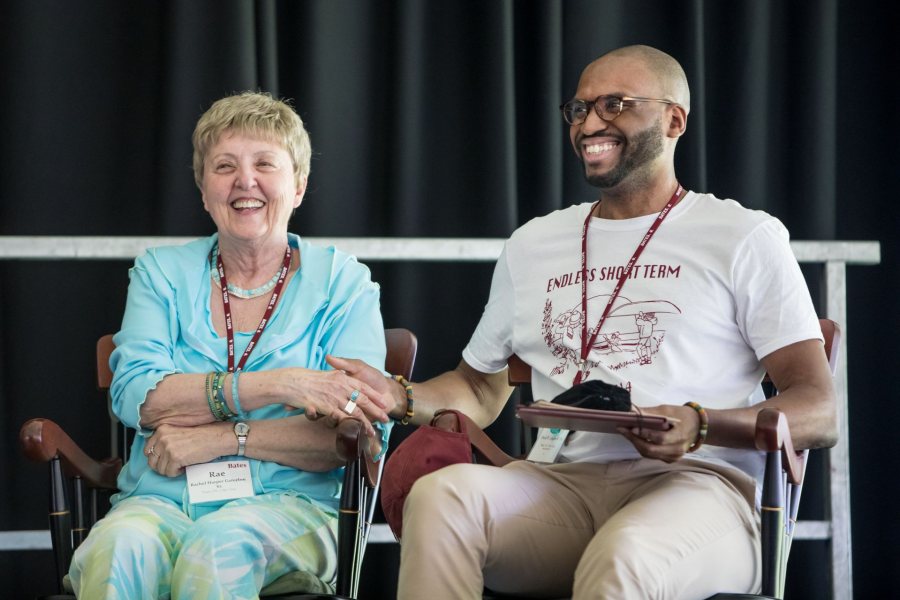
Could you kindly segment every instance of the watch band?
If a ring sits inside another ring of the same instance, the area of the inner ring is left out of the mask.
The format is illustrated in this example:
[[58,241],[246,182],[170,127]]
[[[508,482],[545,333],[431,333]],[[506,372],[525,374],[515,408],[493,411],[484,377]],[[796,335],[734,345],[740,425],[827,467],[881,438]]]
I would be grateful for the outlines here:
[[250,428],[248,424],[244,422],[237,422],[234,426],[234,432],[237,438],[238,444],[238,449],[236,455],[241,457],[245,456],[246,443]]

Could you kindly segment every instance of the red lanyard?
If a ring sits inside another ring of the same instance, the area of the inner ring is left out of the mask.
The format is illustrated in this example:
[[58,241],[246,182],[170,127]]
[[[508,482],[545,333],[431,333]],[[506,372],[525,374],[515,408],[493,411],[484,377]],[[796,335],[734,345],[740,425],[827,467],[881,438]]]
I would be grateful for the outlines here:
[[[289,244],[285,252],[282,268],[265,312],[254,334],[242,356],[235,370],[242,370],[250,354],[258,341],[270,318],[284,285],[286,277],[292,263],[292,252]],[[226,276],[220,251],[217,255],[216,266],[219,274],[221,291],[223,299],[228,349],[228,372],[235,372],[234,357],[234,334]]]
[[682,186],[678,184],[676,191],[651,225],[637,247],[619,279],[596,326],[589,336],[587,321],[587,232],[593,213],[600,201],[593,205],[586,218],[583,226],[581,256],[582,287],[581,291],[582,319],[581,353],[578,371],[572,385],[579,385],[585,377],[588,356],[597,336],[634,265],[665,218],[672,208],[677,202],[683,190]]

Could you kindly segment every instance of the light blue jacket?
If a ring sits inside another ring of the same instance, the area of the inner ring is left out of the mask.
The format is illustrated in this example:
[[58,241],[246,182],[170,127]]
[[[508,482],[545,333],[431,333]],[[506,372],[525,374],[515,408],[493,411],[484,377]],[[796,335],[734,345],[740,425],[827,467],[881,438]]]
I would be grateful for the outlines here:
[[[147,494],[162,496],[181,504],[189,515],[193,513],[188,501],[185,476],[163,477],[149,468],[143,448],[152,431],[140,427],[140,408],[148,393],[167,375],[178,373],[204,373],[227,370],[226,339],[215,334],[210,312],[211,282],[208,260],[216,235],[179,246],[152,248],[137,259],[132,269],[122,329],[115,336],[116,349],[109,360],[114,374],[110,391],[113,411],[125,425],[137,430],[129,458],[118,479],[120,492],[113,497],[113,503],[132,495]],[[383,369],[386,352],[377,285],[371,281],[369,271],[352,257],[332,247],[318,248],[289,233],[289,243],[300,250],[301,266],[288,285],[243,371],[261,371],[290,366],[324,370],[329,368],[324,359],[326,354],[356,358]],[[256,493],[283,492],[302,495],[331,508],[337,507],[343,468],[324,473],[307,472],[275,463],[249,459]],[[294,414],[280,405],[269,405],[247,413],[246,419],[274,419]],[[235,353],[240,358],[253,333],[236,332]],[[385,447],[391,424],[381,428]]]

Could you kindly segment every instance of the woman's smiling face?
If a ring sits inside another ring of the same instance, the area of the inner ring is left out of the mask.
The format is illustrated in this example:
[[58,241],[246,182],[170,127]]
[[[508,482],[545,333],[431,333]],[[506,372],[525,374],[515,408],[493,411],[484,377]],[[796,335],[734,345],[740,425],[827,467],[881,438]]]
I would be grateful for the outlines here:
[[202,188],[203,203],[216,225],[220,236],[238,241],[263,241],[276,238],[282,243],[287,232],[288,222],[293,211],[302,201],[306,185],[305,179],[296,182],[293,164],[289,154],[279,143],[226,130],[210,149],[205,160]]

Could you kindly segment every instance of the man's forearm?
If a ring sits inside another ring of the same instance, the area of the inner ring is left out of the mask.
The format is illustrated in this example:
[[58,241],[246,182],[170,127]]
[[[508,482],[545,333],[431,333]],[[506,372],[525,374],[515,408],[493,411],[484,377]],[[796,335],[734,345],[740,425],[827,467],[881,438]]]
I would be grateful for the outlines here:
[[[441,409],[450,408],[463,412],[482,427],[486,427],[496,419],[513,390],[507,383],[505,371],[493,374],[480,373],[462,361],[456,369],[446,372],[426,381],[412,383],[413,406],[414,414],[411,423],[418,425],[429,423],[434,416],[435,412]],[[407,403],[406,390],[395,380],[391,386],[391,393],[395,402],[395,407],[390,413],[391,417],[400,419],[406,412]]]

